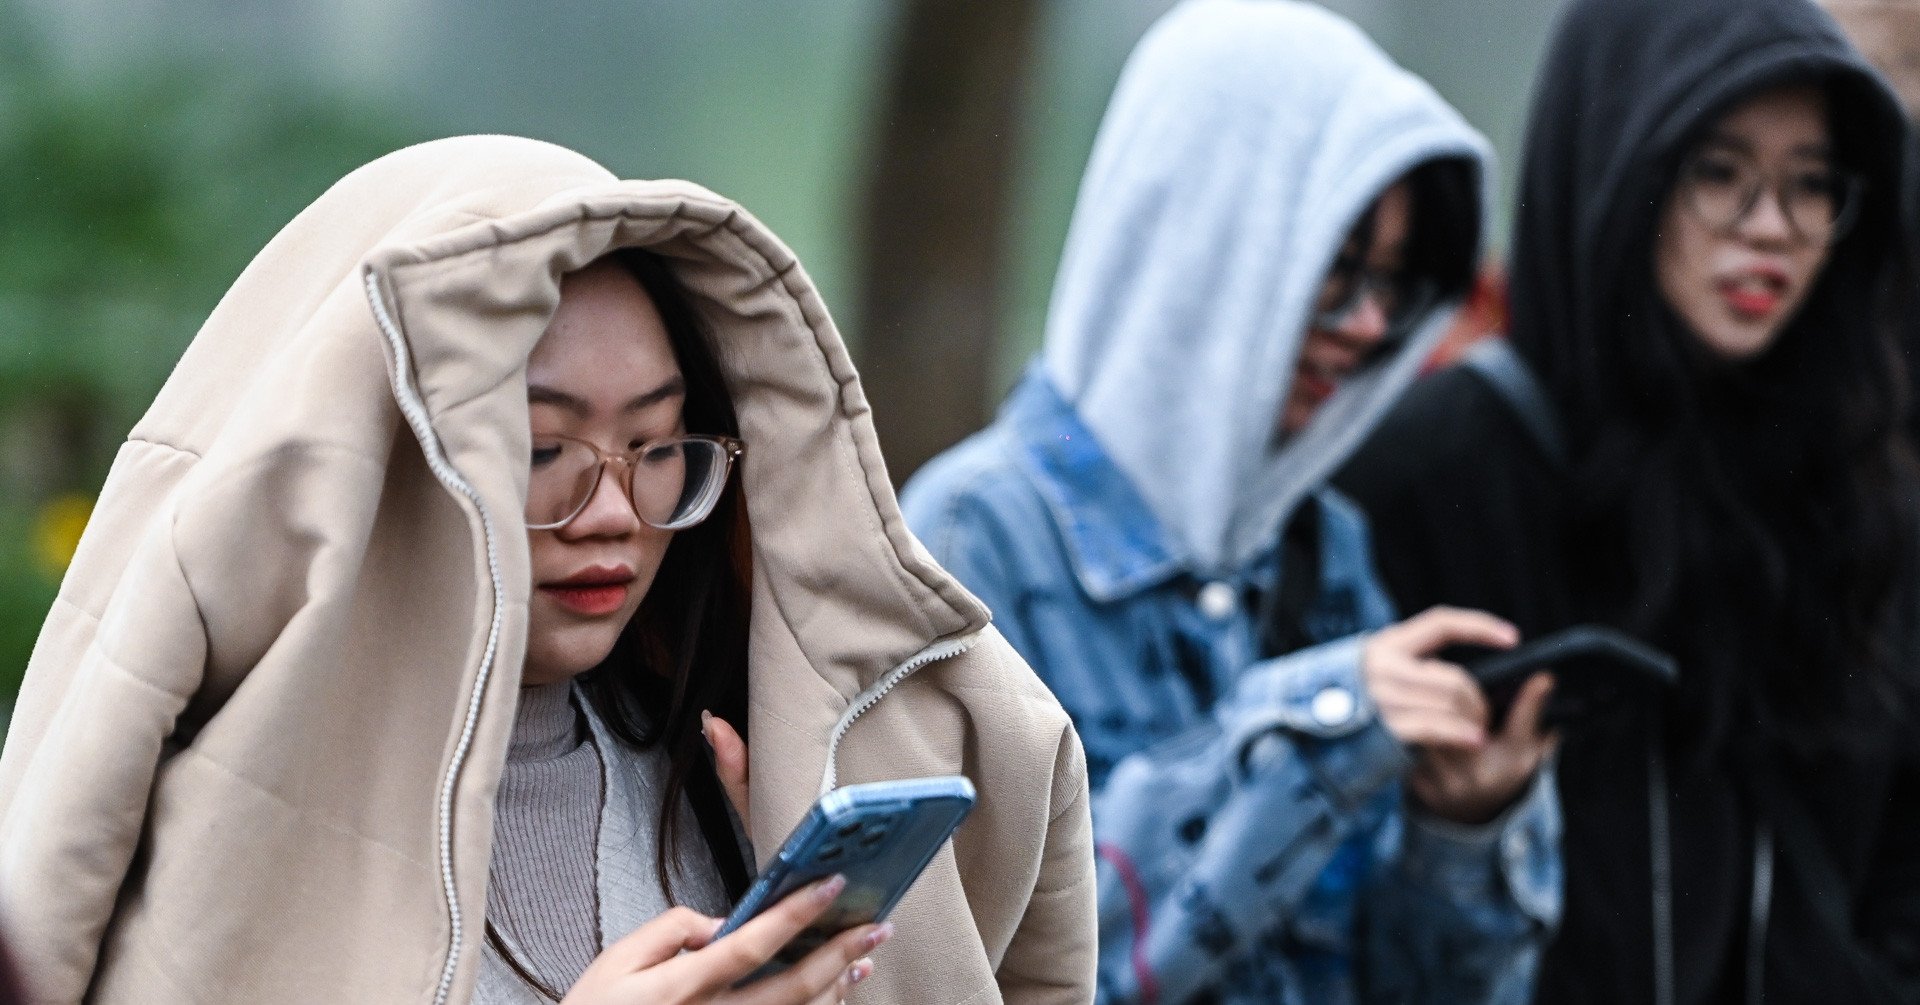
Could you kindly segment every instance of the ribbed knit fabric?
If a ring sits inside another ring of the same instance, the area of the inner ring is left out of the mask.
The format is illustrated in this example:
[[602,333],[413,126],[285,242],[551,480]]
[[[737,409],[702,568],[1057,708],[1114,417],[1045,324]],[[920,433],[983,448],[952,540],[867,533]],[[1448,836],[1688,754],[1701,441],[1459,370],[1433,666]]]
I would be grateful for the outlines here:
[[520,963],[543,983],[564,993],[600,951],[596,856],[603,797],[602,761],[571,698],[570,682],[522,689],[512,738],[495,805],[495,831],[487,901],[487,919],[515,950]]

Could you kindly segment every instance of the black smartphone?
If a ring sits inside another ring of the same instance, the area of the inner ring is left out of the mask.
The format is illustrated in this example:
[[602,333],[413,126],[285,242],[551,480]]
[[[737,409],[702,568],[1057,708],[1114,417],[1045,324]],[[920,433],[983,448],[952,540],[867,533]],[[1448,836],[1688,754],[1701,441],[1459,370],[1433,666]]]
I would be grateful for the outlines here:
[[943,776],[842,786],[822,796],[796,828],[727,919],[715,938],[724,937],[798,888],[836,873],[846,876],[846,886],[828,909],[742,984],[780,971],[849,928],[883,920],[973,808],[976,791],[965,776]]
[[1677,682],[1678,668],[1672,657],[1615,629],[1597,625],[1579,625],[1528,641],[1513,649],[1489,653],[1483,649],[1459,662],[1478,680],[1491,706],[1493,729],[1500,729],[1522,683],[1536,671],[1547,670],[1555,676],[1555,687],[1542,718],[1545,728],[1560,729],[1624,707],[1645,707],[1659,701],[1663,693]]

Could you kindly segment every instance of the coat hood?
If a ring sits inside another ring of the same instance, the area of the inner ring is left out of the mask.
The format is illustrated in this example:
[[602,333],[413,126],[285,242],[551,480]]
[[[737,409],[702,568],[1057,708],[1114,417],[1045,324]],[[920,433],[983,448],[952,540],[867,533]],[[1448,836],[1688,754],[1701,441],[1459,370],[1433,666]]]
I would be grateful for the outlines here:
[[1564,407],[1577,441],[1593,408],[1583,405],[1597,366],[1616,355],[1620,342],[1614,320],[1636,311],[1653,279],[1650,268],[1622,267],[1622,263],[1649,263],[1657,216],[1682,158],[1701,131],[1742,99],[1770,86],[1801,82],[1825,83],[1833,127],[1849,167],[1866,175],[1866,201],[1845,241],[1897,247],[1905,124],[1892,93],[1821,8],[1802,0],[1578,0],[1565,11],[1543,60],[1527,130],[1511,254],[1510,288],[1512,341]]
[[1131,55],[1103,121],[1080,189],[1051,303],[1044,346],[1044,370],[1138,490],[1197,572],[1231,572],[1271,546],[1284,519],[1363,439],[1443,332],[1465,287],[1454,290],[1397,353],[1350,378],[1305,431],[1279,445],[1275,431],[1317,292],[1347,233],[1380,193],[1413,167],[1448,158],[1469,164],[1473,202],[1444,256],[1469,273],[1477,255],[1492,161],[1487,143],[1427,85],[1394,64],[1353,25],[1314,5],[1270,0],[1188,0],[1154,26]]
[[[750,449],[740,468],[756,550],[749,684],[755,838],[764,855],[812,800],[845,725],[913,660],[949,655],[982,635],[1004,699],[985,758],[1011,757],[1034,807],[1048,807],[1065,718],[986,626],[986,610],[931,561],[900,518],[858,378],[818,294],[791,252],[739,206],[688,182],[622,181],[558,146],[508,137],[466,137],[412,146],[354,172],[316,200],[258,255],[219,304],[119,454],[33,657],[0,762],[0,895],[23,954],[48,999],[200,1000],[190,988],[333,989],[341,1000],[460,1000],[469,983],[491,839],[491,804],[515,706],[531,576],[523,519],[529,440],[524,364],[557,304],[560,276],[622,246],[645,246],[667,260],[714,342]],[[889,731],[894,771],[929,773],[939,736],[975,736],[909,693],[928,717],[920,734]],[[855,728],[854,777],[871,779],[880,760]],[[968,910],[956,882],[932,914]],[[1037,764],[1020,730],[1045,748]]]

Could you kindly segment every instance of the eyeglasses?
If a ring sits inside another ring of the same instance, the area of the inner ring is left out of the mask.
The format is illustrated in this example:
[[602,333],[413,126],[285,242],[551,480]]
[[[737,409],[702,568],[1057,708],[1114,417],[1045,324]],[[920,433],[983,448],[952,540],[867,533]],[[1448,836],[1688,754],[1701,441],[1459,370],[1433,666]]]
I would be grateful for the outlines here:
[[1403,276],[1386,275],[1355,263],[1343,271],[1343,263],[1337,260],[1329,275],[1331,306],[1315,311],[1311,323],[1314,328],[1330,331],[1346,328],[1369,297],[1388,320],[1388,342],[1412,327],[1413,322],[1423,315],[1434,300],[1434,288],[1430,282],[1411,280]]
[[526,526],[535,530],[558,529],[568,524],[586,508],[612,463],[626,467],[624,488],[640,521],[660,530],[681,530],[698,524],[709,516],[724,491],[732,465],[744,454],[745,443],[726,436],[692,435],[647,442],[622,452],[608,453],[589,442],[565,436],[535,434],[532,443]]
[[1856,220],[1865,186],[1863,178],[1851,172],[1833,167],[1792,168],[1777,172],[1766,171],[1751,159],[1715,149],[1694,154],[1683,166],[1676,181],[1677,196],[1702,223],[1723,236],[1732,236],[1758,205],[1763,192],[1772,192],[1796,241],[1826,246],[1841,238]]
[[1378,346],[1389,352],[1436,300],[1434,284],[1423,278],[1409,276],[1402,272],[1387,273],[1368,266],[1376,208],[1370,208],[1356,223],[1328,271],[1321,292],[1320,302],[1310,320],[1310,327],[1322,331],[1337,332],[1348,327],[1364,304],[1371,299],[1387,320],[1387,333]]

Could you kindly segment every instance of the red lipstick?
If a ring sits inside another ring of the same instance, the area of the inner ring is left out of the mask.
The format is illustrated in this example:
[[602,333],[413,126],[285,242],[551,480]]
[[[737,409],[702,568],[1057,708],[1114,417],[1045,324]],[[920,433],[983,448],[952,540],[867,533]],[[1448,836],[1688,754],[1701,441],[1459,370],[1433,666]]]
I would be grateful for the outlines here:
[[1766,321],[1776,313],[1784,301],[1789,279],[1784,271],[1769,266],[1754,266],[1722,278],[1716,287],[1730,310],[1741,319],[1750,322]]
[[635,577],[631,570],[616,566],[591,566],[563,579],[541,584],[540,591],[561,605],[581,615],[592,617],[604,616],[619,611],[627,602],[631,583]]
[[1337,389],[1337,385],[1303,366],[1298,369],[1295,375],[1295,388],[1313,403],[1317,404],[1331,397]]

